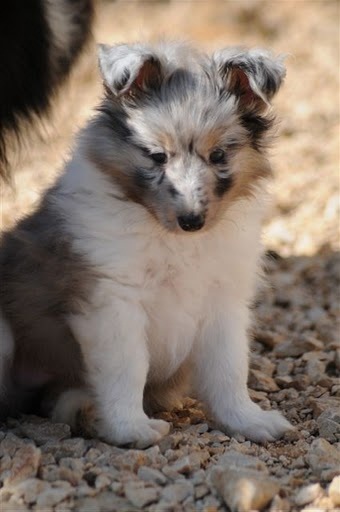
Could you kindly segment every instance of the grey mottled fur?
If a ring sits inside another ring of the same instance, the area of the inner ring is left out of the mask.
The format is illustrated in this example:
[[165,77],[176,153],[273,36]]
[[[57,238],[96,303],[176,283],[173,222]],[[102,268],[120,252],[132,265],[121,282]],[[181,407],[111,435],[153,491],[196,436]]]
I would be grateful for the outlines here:
[[[0,264],[0,280],[1,284],[0,301],[2,311],[10,325],[15,339],[15,351],[11,373],[6,371],[5,391],[1,397],[0,408],[0,415],[22,411],[49,412],[41,409],[41,390],[44,386],[47,396],[59,392],[65,388],[79,386],[83,381],[83,365],[80,349],[64,319],[64,315],[73,311],[78,311],[86,297],[86,291],[91,279],[91,272],[87,267],[81,256],[74,253],[63,221],[53,209],[48,195],[36,213],[20,222],[17,227],[10,232],[4,234],[1,241]],[[50,196],[54,195],[55,191],[50,191]],[[48,406],[46,399],[43,405]]]

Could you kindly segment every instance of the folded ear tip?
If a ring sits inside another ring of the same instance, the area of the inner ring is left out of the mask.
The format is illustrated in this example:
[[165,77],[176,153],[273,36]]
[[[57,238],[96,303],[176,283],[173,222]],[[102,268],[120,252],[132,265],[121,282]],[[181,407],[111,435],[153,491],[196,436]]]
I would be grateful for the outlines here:
[[[270,101],[279,89],[286,75],[286,69],[284,63],[286,55],[276,55],[268,49],[258,48],[230,47],[218,51],[213,54],[213,59],[223,77],[227,79],[228,87],[239,96],[239,105],[246,108],[250,108],[253,104],[262,109],[270,106]],[[242,77],[242,73],[247,77],[247,81]]]

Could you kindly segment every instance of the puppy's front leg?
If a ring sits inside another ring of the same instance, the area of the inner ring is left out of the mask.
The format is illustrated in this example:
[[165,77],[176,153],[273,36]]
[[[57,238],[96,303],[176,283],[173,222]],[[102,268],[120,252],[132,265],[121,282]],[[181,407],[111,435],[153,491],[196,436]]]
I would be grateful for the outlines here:
[[100,420],[99,435],[108,441],[118,445],[132,443],[140,449],[156,442],[169,432],[169,425],[163,421],[148,418],[143,409],[143,392],[148,371],[149,361],[145,331],[146,320],[144,311],[138,304],[115,297],[105,299],[105,304],[84,314],[73,316],[70,321],[72,329],[82,348],[89,379],[95,393]]
[[264,411],[250,399],[247,387],[248,365],[248,341],[246,332],[248,323],[248,309],[244,306],[234,307],[236,306],[224,302],[225,310],[214,311],[204,322],[198,341],[198,346],[194,352],[194,362],[196,387],[199,397],[207,404],[218,423],[231,433],[240,433],[255,441],[269,441],[279,438],[287,430],[292,428],[289,422],[277,411]]

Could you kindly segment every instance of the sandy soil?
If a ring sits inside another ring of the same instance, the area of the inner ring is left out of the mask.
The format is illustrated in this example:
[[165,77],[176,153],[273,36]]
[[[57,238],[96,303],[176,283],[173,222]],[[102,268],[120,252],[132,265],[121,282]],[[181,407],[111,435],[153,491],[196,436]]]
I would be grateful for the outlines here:
[[[255,458],[250,466],[277,480],[271,505],[256,505],[272,511],[306,510],[333,510],[340,505],[340,481],[335,479],[340,464],[339,453],[339,370],[340,362],[339,339],[339,209],[339,3],[331,0],[312,0],[188,1],[133,1],[99,2],[94,36],[96,41],[109,43],[167,36],[192,39],[208,50],[232,44],[271,47],[275,52],[287,54],[287,80],[275,103],[280,121],[279,135],[272,152],[275,180],[273,184],[273,205],[266,222],[264,234],[265,243],[272,256],[268,263],[268,279],[271,286],[261,296],[256,307],[257,323],[249,384],[254,398],[264,407],[274,406],[282,409],[297,426],[297,433],[285,441],[259,447],[242,439],[231,439],[214,430],[197,405],[190,402],[183,411],[170,416],[177,428],[160,449],[145,455],[125,452],[126,465],[121,461],[122,453],[101,443],[70,438],[70,432],[61,425],[57,431],[50,425],[31,418],[22,425],[12,420],[0,433],[0,480],[3,485],[0,494],[3,510],[138,510],[143,507],[148,510],[227,510],[231,503],[223,478],[231,461],[219,458],[232,450]],[[57,102],[53,120],[46,122],[44,132],[32,138],[19,163],[12,187],[2,185],[1,218],[3,228],[8,228],[33,207],[43,191],[55,178],[67,156],[74,134],[90,115],[101,94],[101,89],[94,49],[89,48]],[[14,466],[20,458],[20,450],[31,450],[32,469],[13,479]],[[35,429],[48,432],[43,440],[34,436]],[[249,510],[246,504],[237,502],[233,510]],[[141,469],[150,466],[160,472],[160,476]],[[221,474],[213,474],[212,469],[216,464],[222,467]],[[57,448],[73,444],[60,455]],[[239,467],[248,463],[237,461]]]

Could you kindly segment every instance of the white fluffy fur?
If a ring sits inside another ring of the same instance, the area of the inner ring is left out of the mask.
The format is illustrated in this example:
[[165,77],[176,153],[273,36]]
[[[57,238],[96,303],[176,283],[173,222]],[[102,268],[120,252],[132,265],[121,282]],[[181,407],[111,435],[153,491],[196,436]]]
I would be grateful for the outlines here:
[[68,228],[74,236],[74,247],[93,264],[99,277],[92,296],[81,314],[70,316],[68,321],[82,348],[91,384],[94,389],[101,419],[100,434],[109,441],[119,444],[133,442],[140,447],[154,443],[168,432],[169,426],[163,421],[149,419],[143,411],[143,390],[146,383],[160,383],[171,377],[185,362],[189,362],[193,371],[193,381],[196,394],[205,401],[218,423],[228,431],[241,433],[254,440],[263,441],[276,439],[291,426],[277,411],[264,411],[250,400],[247,389],[249,302],[253,295],[261,254],[260,234],[261,222],[266,202],[264,190],[251,199],[240,200],[230,207],[225,218],[209,230],[190,234],[166,232],[144,207],[132,202],[123,202],[114,198],[119,194],[112,182],[90,164],[77,152],[63,177],[56,207],[69,220]]

